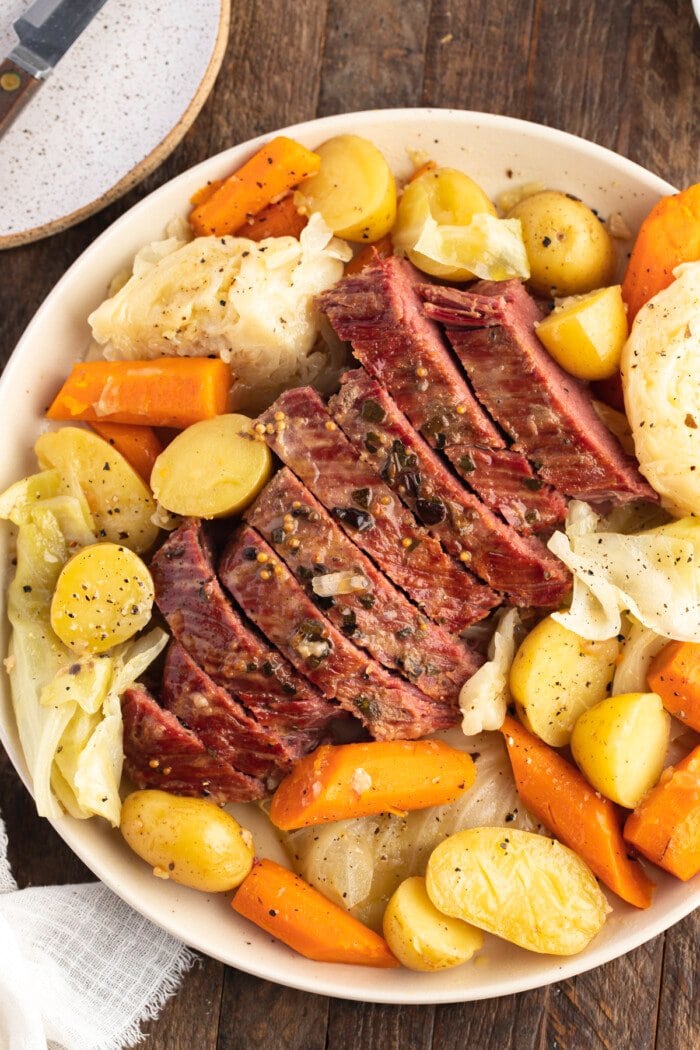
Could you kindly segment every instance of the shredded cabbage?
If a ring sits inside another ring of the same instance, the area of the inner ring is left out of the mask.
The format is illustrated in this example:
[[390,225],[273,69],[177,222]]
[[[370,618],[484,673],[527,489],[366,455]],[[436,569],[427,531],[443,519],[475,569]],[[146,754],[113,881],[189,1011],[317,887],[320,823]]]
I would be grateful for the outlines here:
[[510,669],[516,650],[516,635],[521,622],[516,609],[510,609],[501,615],[489,645],[489,658],[463,686],[459,695],[459,704],[462,715],[462,731],[468,738],[486,730],[498,730],[503,723],[510,698],[508,683]]
[[530,278],[529,262],[523,240],[520,219],[499,219],[485,212],[475,214],[467,226],[440,225],[431,215],[427,215],[417,241],[409,247],[432,261],[451,267],[462,268],[469,271],[479,278],[499,281],[514,278]]
[[570,610],[553,615],[557,621],[583,638],[596,641],[610,638],[622,632],[622,615],[629,612],[644,626],[665,637],[683,641],[700,642],[700,520],[688,518],[636,534],[624,534],[606,531],[605,522],[584,503],[573,501],[569,506],[565,532],[557,532],[549,539],[548,548],[567,565],[574,575],[573,595]]
[[329,354],[318,341],[321,320],[312,303],[316,295],[333,285],[343,274],[343,263],[353,255],[346,243],[334,237],[319,214],[313,214],[298,240],[292,237],[268,238],[257,243],[241,237],[200,237],[186,244],[174,237],[148,246],[137,254],[131,279],[114,295],[101,304],[89,317],[93,334],[107,358],[149,358],[167,355],[200,356],[217,354],[230,363],[235,378],[232,407],[254,411],[270,403],[286,386],[311,382],[324,370]]

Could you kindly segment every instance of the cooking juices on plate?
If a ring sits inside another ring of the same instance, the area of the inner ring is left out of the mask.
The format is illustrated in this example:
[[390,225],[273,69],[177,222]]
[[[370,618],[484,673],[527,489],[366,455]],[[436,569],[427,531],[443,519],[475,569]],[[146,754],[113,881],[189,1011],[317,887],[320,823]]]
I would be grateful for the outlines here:
[[[467,174],[419,157],[413,177],[400,187],[380,151],[365,139],[343,134],[311,150],[283,137],[272,140],[230,177],[199,189],[187,223],[172,224],[164,240],[144,247],[90,318],[95,345],[75,367],[46,413],[56,425],[35,443],[40,470],[0,495],[0,514],[16,528],[16,573],[7,597],[12,636],[7,660],[18,727],[40,814],[106,817],[157,876],[208,892],[234,892],[232,908],[310,959],[430,971],[463,964],[483,947],[483,930],[528,950],[559,955],[578,953],[599,933],[610,907],[597,880],[628,905],[649,907],[655,883],[634,852],[682,879],[700,871],[700,770],[692,731],[700,729],[700,544],[696,390],[683,382],[700,358],[699,187],[659,203],[641,228],[622,286],[614,284],[618,220],[608,224],[568,193],[537,186],[493,202]],[[231,801],[262,805],[296,872],[257,855],[251,834],[221,807]],[[590,382],[620,383],[627,415],[594,399]],[[659,437],[667,417],[679,431],[672,450]]]

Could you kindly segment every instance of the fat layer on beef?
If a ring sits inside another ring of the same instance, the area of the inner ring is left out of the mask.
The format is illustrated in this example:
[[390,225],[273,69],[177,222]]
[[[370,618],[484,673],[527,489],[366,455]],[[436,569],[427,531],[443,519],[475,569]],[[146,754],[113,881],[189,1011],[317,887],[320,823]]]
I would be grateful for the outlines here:
[[[468,555],[468,563],[477,574],[519,606],[555,607],[569,590],[570,578],[564,566],[537,539],[522,536],[503,522],[474,495],[463,488],[415,430],[380,383],[360,368],[343,375],[340,391],[330,402],[331,414],[364,458],[368,460],[453,556]],[[370,426],[378,440],[368,448],[367,433]],[[366,422],[368,404],[374,421]]]
[[216,684],[234,694],[250,714],[262,725],[284,737],[298,732],[304,740],[319,741],[338,711],[295,671],[281,655],[263,642],[243,621],[226,597],[214,572],[211,556],[200,520],[189,519],[173,532],[153,557],[150,567],[154,582],[156,602],[175,637]]
[[502,282],[480,282],[465,291],[423,284],[420,290],[426,315],[446,325],[448,338],[467,373],[479,400],[515,442],[515,446],[537,463],[540,476],[567,495],[594,503],[611,502],[620,504],[637,499],[659,499],[641,476],[633,459],[627,455],[596,413],[588,390],[553,361],[536,336],[535,325],[543,315],[520,281]]
[[162,687],[162,702],[179,720],[196,734],[208,750],[241,772],[270,781],[278,782],[297,759],[316,744],[312,735],[310,740],[298,733],[290,738],[280,738],[267,727],[261,727],[227,691],[216,685],[208,675],[198,667],[181,644],[175,641],[169,647],[165,663]]
[[[301,585],[334,625],[357,645],[365,649],[384,666],[399,671],[425,694],[433,698],[456,702],[461,686],[475,671],[480,661],[464,644],[421,614],[387,579],[344,533],[322,506],[288,468],[284,467],[273,478],[245,514],[247,522],[257,530],[283,560]],[[330,574],[339,574],[338,593],[320,598],[312,587],[330,579]],[[375,499],[372,488],[365,488],[354,495],[369,510]]]
[[[485,617],[500,601],[498,596],[445,554],[440,545],[416,520],[370,465],[361,460],[354,448],[332,420],[318,393],[308,386],[285,391],[269,409],[259,417],[259,422],[271,428],[263,437],[279,457],[305,484],[338,522],[349,537],[435,622],[456,633]],[[357,499],[357,493],[367,489],[373,492],[372,505],[366,509]]]
[[400,409],[433,447],[444,451],[460,475],[490,508],[500,513],[512,525],[524,533],[559,523],[565,517],[566,503],[561,495],[540,481],[521,451],[507,449],[503,437],[476,399],[446,347],[438,326],[425,316],[417,287],[424,278],[407,261],[392,257],[345,278],[317,299],[317,306],[326,313],[337,335],[351,343],[355,356],[390,393]]
[[143,686],[137,685],[126,690],[122,699],[122,709],[124,729],[123,740],[126,773],[138,788],[157,788],[179,795],[194,797],[207,797],[219,804],[231,801],[244,802],[260,799],[267,794],[266,786],[257,779],[235,769],[227,762],[209,752],[196,734],[181,724],[172,712],[162,708]]
[[360,719],[376,739],[413,739],[456,724],[460,712],[456,705],[431,700],[408,682],[390,674],[360,650],[323,616],[301,588],[284,564],[258,534],[248,526],[233,537],[220,562],[221,579],[235,600],[272,643],[280,649],[301,673],[307,676],[325,696],[336,699],[342,707]]

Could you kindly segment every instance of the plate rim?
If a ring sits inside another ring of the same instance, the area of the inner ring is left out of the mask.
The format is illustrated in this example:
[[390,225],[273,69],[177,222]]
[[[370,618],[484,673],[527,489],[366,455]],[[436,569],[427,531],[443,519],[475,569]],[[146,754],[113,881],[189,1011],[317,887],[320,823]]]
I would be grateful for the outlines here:
[[[253,960],[234,961],[213,950],[198,936],[184,938],[177,919],[156,918],[140,909],[136,886],[132,892],[91,856],[91,850],[81,844],[80,823],[65,817],[50,821],[53,828],[93,874],[138,912],[174,936],[209,957],[259,978],[297,990],[344,999],[395,1005],[434,1005],[485,1000],[535,989],[581,974],[619,958],[666,930],[700,906],[700,885],[643,930],[632,929],[626,934],[616,934],[611,943],[601,947],[594,958],[550,956],[552,970],[545,980],[540,974],[522,978],[504,978],[515,987],[502,988],[496,986],[474,995],[468,982],[461,988],[431,989],[431,994],[419,995],[370,989],[343,988],[342,972],[351,973],[355,968],[326,964],[322,971],[327,977],[304,975],[296,978],[293,957],[284,966],[272,964],[257,966]],[[607,159],[633,176],[654,179],[660,193],[676,193],[676,188],[653,172],[608,148],[568,132],[519,118],[451,107],[401,107],[345,113],[313,119],[270,131],[227,148],[178,174],[150,193],[107,227],[78,257],[54,286],[37,310],[16,345],[0,378],[0,397],[13,382],[23,344],[31,341],[33,331],[60,296],[74,269],[86,263],[94,253],[99,253],[104,240],[113,236],[120,226],[151,206],[152,198],[166,188],[193,178],[197,171],[243,148],[252,151],[275,134],[293,135],[335,126],[338,119],[353,119],[360,127],[385,117],[393,121],[425,120],[436,114],[464,119],[466,124],[483,122],[494,124],[504,130],[536,131],[540,138],[561,144],[569,144],[595,158]],[[0,722],[0,739],[17,773],[31,796],[32,792],[24,756],[9,738],[4,725]]]

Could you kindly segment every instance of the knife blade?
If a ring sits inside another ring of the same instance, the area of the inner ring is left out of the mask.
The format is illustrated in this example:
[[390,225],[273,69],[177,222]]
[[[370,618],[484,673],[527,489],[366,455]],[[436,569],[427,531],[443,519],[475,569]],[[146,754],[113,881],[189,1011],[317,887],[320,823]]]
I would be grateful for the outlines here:
[[0,136],[4,132],[39,86],[49,75],[53,69],[104,5],[107,0],[36,0],[23,15],[12,24],[19,42],[0,64]]

